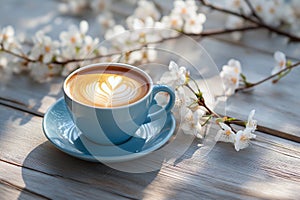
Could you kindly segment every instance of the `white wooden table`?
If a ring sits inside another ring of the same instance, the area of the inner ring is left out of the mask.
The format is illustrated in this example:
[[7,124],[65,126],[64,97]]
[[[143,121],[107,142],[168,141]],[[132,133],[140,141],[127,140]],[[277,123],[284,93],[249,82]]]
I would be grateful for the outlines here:
[[[135,174],[118,171],[99,163],[92,163],[80,160],[67,155],[56,149],[45,137],[42,130],[42,124],[43,116],[47,109],[62,96],[61,89],[63,78],[56,78],[49,83],[43,84],[37,84],[25,75],[15,75],[7,85],[1,85],[0,94],[0,199],[128,199],[278,199],[299,199],[300,181],[300,131],[299,117],[300,98],[299,85],[300,70],[296,69],[276,85],[266,83],[258,87],[251,93],[239,93],[228,99],[226,108],[227,114],[245,120],[249,111],[254,108],[258,111],[256,117],[261,126],[265,128],[266,132],[257,132],[257,139],[253,141],[250,147],[237,153],[230,145],[222,143],[216,145],[205,159],[198,157],[195,153],[198,149],[196,140],[184,154],[181,161],[173,165],[169,165],[152,172]],[[244,72],[253,81],[261,79],[269,74],[274,64],[272,55],[275,50],[283,50],[291,59],[296,60],[300,58],[300,44],[294,44],[286,45],[281,37],[269,38],[264,31],[257,32],[253,31],[246,34],[241,42],[232,42],[229,36],[210,37],[204,38],[200,41],[219,67],[226,63],[232,57],[241,60]],[[35,0],[25,1],[11,1],[7,0],[0,6],[0,26],[11,24],[15,26],[18,31],[26,31],[31,35],[38,29],[54,23],[51,30],[54,36],[65,27],[72,22],[78,23],[78,19],[59,15],[56,11],[57,2],[48,0],[43,2]],[[62,19],[64,24],[60,24],[58,18]],[[95,34],[98,28],[92,28]],[[208,22],[208,26],[216,26]],[[93,21],[90,16],[89,21]]]

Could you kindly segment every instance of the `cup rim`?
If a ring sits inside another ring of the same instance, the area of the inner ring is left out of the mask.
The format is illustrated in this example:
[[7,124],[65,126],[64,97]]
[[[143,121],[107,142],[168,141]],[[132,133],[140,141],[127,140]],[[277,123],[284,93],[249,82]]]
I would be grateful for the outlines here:
[[[151,77],[144,71],[139,68],[129,64],[113,62],[112,63],[106,62],[102,63],[95,63],[84,66],[77,69],[67,76],[64,81],[63,86],[63,91],[66,96],[68,96],[69,99],[76,102],[77,103],[84,106],[96,109],[102,109],[109,110],[116,109],[125,108],[129,106],[132,106],[141,102],[147,98],[151,94],[153,87],[153,81]],[[137,72],[143,76],[148,80],[149,88],[147,93],[141,98],[136,101],[125,105],[112,107],[106,107],[92,106],[78,101],[70,96],[66,90],[66,85],[68,80],[75,74],[86,69],[92,68],[97,66],[101,67],[102,66],[118,66],[123,67],[128,69],[133,70]]]

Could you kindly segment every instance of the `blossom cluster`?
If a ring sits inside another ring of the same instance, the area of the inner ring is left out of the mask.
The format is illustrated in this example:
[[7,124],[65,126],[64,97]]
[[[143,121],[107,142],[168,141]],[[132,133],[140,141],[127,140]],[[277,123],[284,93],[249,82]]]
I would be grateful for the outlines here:
[[[188,70],[184,66],[179,67],[174,61],[171,61],[169,65],[169,71],[165,72],[160,79],[159,84],[164,84],[168,85],[174,89],[176,98],[175,104],[175,108],[179,109],[178,112],[182,116],[181,129],[185,134],[189,134],[201,139],[204,135],[204,131],[202,129],[207,123],[211,118],[217,118],[216,122],[218,123],[221,128],[218,132],[215,138],[216,141],[227,142],[235,143],[234,144],[236,151],[243,149],[249,146],[250,140],[255,138],[257,136],[254,133],[256,129],[257,125],[257,121],[253,119],[255,112],[256,111],[252,110],[249,115],[248,120],[246,124],[246,128],[235,133],[234,130],[226,123],[231,123],[225,118],[221,118],[212,113],[208,113],[206,108],[202,105],[198,103],[200,99],[193,99],[187,96],[185,93],[184,87],[188,85],[190,78]],[[233,72],[232,78],[236,78],[240,72],[240,65],[238,61],[234,60],[230,60],[229,64],[230,65],[224,68],[232,68]],[[155,98],[158,104],[162,106],[166,104],[168,99],[168,95],[163,93],[159,93]],[[199,92],[198,96],[201,98],[202,92],[198,91]]]
[[[143,0],[139,1],[137,6],[132,15],[126,18],[126,26],[120,25],[116,25],[111,13],[109,12],[110,1],[106,0],[95,0],[91,1],[83,0],[74,1],[64,0],[61,6],[61,11],[72,12],[76,13],[85,8],[93,8],[96,12],[105,11],[97,18],[103,27],[107,28],[104,34],[104,38],[112,44],[107,48],[100,45],[100,40],[87,34],[89,26],[87,21],[82,21],[78,27],[73,25],[69,27],[67,31],[61,32],[58,40],[52,38],[41,31],[37,32],[32,39],[32,46],[29,50],[23,48],[21,40],[15,35],[13,27],[10,26],[2,28],[0,36],[0,49],[2,52],[0,55],[0,72],[8,73],[26,71],[36,80],[42,82],[55,75],[66,75],[75,69],[79,67],[79,61],[84,61],[86,65],[88,61],[99,62],[108,61],[120,61],[132,64],[139,62],[150,62],[156,60],[156,52],[154,49],[154,44],[150,45],[147,43],[158,43],[164,39],[178,35],[180,32],[198,34],[202,32],[205,15],[198,12],[198,8],[194,0],[190,0],[184,1],[180,0],[174,1],[174,7],[169,14],[163,17],[152,1]],[[107,56],[111,54],[117,55]]]
[[[246,16],[252,16],[254,11],[259,19],[255,19],[274,27],[284,27],[284,28],[294,32],[296,35],[300,35],[299,24],[300,9],[299,8],[300,4],[299,0],[293,0],[289,1],[283,0],[253,0],[249,1],[251,5],[251,8],[247,4],[245,0],[227,0],[225,6],[226,8],[235,12],[240,13]],[[243,27],[246,22],[243,18],[233,15],[228,15],[226,25],[227,28],[236,28]],[[241,32],[236,32],[231,34],[235,40],[239,40],[242,36]]]
[[222,122],[219,123],[222,129],[218,131],[218,132],[215,138],[216,141],[224,142],[233,143],[236,151],[238,151],[245,148],[249,146],[250,142],[251,139],[255,139],[256,137],[254,133],[256,129],[257,125],[257,121],[253,119],[254,113],[255,115],[255,110],[252,110],[248,116],[248,120],[246,124],[246,128],[244,130],[240,130],[236,133],[233,131],[231,127],[226,124]]
[[[9,26],[2,29],[0,36],[0,49],[3,51],[0,55],[1,65],[0,67],[8,71],[13,69],[13,72],[29,71],[30,75],[37,81],[42,81],[47,80],[48,77],[59,74],[67,74],[77,66],[72,63],[68,65],[63,65],[64,62],[76,59],[84,59],[89,56],[93,55],[94,56],[99,55],[105,52],[105,49],[98,47],[99,42],[99,38],[93,38],[89,35],[87,35],[88,28],[88,24],[86,21],[82,21],[79,27],[74,26],[70,26],[68,31],[61,32],[58,40],[54,40],[41,31],[37,32],[32,39],[33,46],[26,54],[19,38],[15,36],[13,27]],[[18,55],[11,60],[12,54]],[[6,54],[8,50],[11,54]]]
[[59,11],[63,13],[71,14],[76,15],[80,15],[86,10],[91,10],[97,13],[109,10],[109,9],[111,5],[111,0],[62,0],[62,2],[63,3],[59,4]]
[[165,38],[173,37],[177,35],[181,32],[188,34],[200,34],[203,29],[203,23],[205,22],[206,18],[204,14],[198,12],[198,8],[196,4],[195,0],[190,0],[184,1],[180,0],[174,1],[174,8],[171,10],[169,15],[162,16],[161,14],[153,2],[144,0],[138,1],[137,7],[131,16],[127,17],[126,22],[126,26],[118,25],[113,26],[108,29],[105,35],[105,39],[110,40],[113,38],[113,46],[119,50],[126,51],[137,48],[146,46],[150,48],[145,48],[140,51],[136,51],[127,55],[125,62],[132,64],[138,61],[153,61],[156,57],[155,51],[149,49],[153,48],[153,45],[147,45],[147,43],[153,43],[161,41]]
[[[220,74],[221,80],[222,78],[225,94],[226,96],[230,96],[234,94],[238,88],[238,87],[243,86],[251,85],[253,83],[249,83],[246,79],[246,76],[242,73],[242,69],[240,61],[234,59],[230,59],[227,64],[223,66],[221,71]],[[279,74],[272,80],[277,80],[288,73],[289,71],[280,73],[281,71],[285,71],[289,66],[290,65],[290,61],[286,59],[286,55],[282,52],[280,51],[276,51],[273,56],[274,58],[275,64],[271,72],[271,75],[274,75]]]

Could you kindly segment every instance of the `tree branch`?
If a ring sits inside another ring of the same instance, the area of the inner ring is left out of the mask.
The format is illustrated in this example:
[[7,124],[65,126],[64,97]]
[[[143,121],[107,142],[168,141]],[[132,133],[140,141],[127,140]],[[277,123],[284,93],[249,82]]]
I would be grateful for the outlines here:
[[[140,51],[143,48],[150,44],[156,44],[171,40],[177,39],[185,35],[186,36],[196,37],[196,36],[200,37],[204,37],[217,35],[226,34],[234,32],[241,32],[245,31],[258,29],[262,27],[255,25],[251,25],[253,26],[247,26],[239,28],[227,29],[216,29],[204,31],[202,33],[198,34],[188,34],[182,33],[176,36],[167,38],[164,38],[158,41],[152,42],[150,42],[143,44],[139,47],[135,49],[129,50],[131,51],[121,52],[114,52],[109,54],[93,56],[94,57],[83,58],[73,59],[62,61],[52,61],[45,64],[54,64],[65,65],[69,63],[73,63],[80,62],[95,60],[101,58],[110,57],[116,55],[121,55],[125,53],[131,53],[136,51]],[[29,62],[41,62],[38,60],[33,60],[28,57],[24,55],[17,54],[13,52],[3,48],[2,44],[0,50],[1,50],[6,53],[10,54],[17,57]]]
[[246,15],[239,13],[214,5],[210,3],[205,0],[199,0],[203,5],[214,10],[221,12],[239,17],[243,19],[266,29],[274,33],[287,37],[292,41],[300,41],[300,37],[297,36],[281,30],[275,27],[273,27],[263,22],[257,21]]
[[251,11],[253,16],[259,21],[263,23],[263,19],[257,14],[254,8],[249,0],[244,0],[248,6]]
[[267,81],[274,78],[284,72],[287,72],[285,71],[291,70],[296,67],[300,66],[300,61],[292,65],[283,69],[276,73],[263,79],[259,81],[254,83],[250,83],[249,85],[242,87],[236,89],[235,92],[241,91],[246,89],[254,87]]

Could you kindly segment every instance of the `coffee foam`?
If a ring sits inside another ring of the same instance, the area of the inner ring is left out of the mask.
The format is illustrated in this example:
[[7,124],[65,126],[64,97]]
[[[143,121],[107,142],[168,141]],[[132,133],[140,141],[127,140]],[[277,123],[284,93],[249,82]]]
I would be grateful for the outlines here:
[[104,70],[89,70],[81,72],[72,76],[67,82],[67,90],[71,97],[80,102],[91,106],[102,107],[116,107],[126,105],[137,101],[147,94],[149,89],[149,85],[147,83],[145,78],[141,75],[134,71],[130,70],[125,71],[124,68],[115,67],[111,67]]

